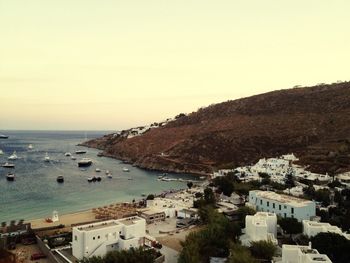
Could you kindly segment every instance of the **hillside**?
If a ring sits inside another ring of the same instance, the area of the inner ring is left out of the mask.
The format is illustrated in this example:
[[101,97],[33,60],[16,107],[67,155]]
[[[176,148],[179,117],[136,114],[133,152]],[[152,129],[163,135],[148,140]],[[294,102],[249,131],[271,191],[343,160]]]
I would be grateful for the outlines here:
[[350,82],[276,91],[241,99],[216,104],[199,110],[186,116],[182,114],[171,120],[146,130],[137,136],[127,136],[131,130],[109,135],[83,143],[87,146],[102,149],[104,155],[122,159],[144,168],[178,172],[189,172],[202,174],[209,173],[214,169],[249,164],[254,162],[263,157],[271,157],[287,153],[293,152],[301,159],[300,163],[310,166],[310,171],[335,173],[350,170]]

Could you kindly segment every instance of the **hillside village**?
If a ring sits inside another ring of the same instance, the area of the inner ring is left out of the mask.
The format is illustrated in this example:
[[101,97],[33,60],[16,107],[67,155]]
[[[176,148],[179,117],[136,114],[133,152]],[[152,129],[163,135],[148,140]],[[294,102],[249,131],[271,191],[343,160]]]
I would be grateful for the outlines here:
[[[218,170],[212,174],[209,180],[188,182],[187,188],[180,191],[166,191],[159,195],[151,194],[138,202],[121,205],[126,213],[115,215],[113,206],[93,210],[97,219],[87,224],[81,223],[65,227],[65,231],[55,230],[55,227],[33,229],[28,224],[24,230],[22,225],[1,226],[1,244],[10,244],[14,236],[30,235],[34,243],[40,244],[47,257],[53,262],[95,262],[96,256],[104,257],[109,252],[142,247],[152,251],[153,262],[243,262],[233,258],[241,254],[252,262],[300,263],[319,262],[347,262],[349,254],[330,254],[336,244],[343,242],[346,248],[350,248],[350,230],[349,211],[350,191],[349,187],[350,175],[346,173],[332,176],[310,172],[297,163],[298,159],[293,153],[274,158],[260,159],[256,164],[229,169]],[[53,241],[68,236],[70,241],[57,244]],[[204,242],[200,235],[210,235],[215,235]],[[334,243],[324,244],[326,238],[335,239]],[[46,247],[44,238],[48,239],[50,245]],[[202,247],[211,247],[204,252]],[[191,248],[198,241],[198,247]],[[228,232],[221,227],[232,229]],[[136,253],[149,253],[142,250]],[[212,234],[211,228],[217,229]],[[199,261],[193,261],[197,256]]]

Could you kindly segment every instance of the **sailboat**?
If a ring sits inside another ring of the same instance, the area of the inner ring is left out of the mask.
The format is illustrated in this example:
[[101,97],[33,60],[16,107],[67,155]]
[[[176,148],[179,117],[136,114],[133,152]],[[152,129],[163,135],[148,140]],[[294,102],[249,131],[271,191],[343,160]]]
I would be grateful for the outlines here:
[[49,158],[47,151],[44,158],[45,163],[46,162],[50,162],[50,156]]
[[16,151],[14,151],[12,155],[8,157],[8,160],[17,160],[18,158],[17,154],[16,156]]

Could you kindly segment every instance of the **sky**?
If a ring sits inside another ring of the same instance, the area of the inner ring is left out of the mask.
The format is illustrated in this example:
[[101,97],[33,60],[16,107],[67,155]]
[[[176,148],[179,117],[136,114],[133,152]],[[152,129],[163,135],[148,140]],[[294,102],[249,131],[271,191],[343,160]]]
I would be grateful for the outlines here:
[[296,85],[310,86],[315,84],[349,80],[350,58],[350,1],[308,0],[281,1],[275,0],[129,0],[125,1],[113,0],[0,0],[0,130],[12,129],[49,130],[118,130],[163,120],[183,112],[189,113],[208,105],[279,89],[291,88]]

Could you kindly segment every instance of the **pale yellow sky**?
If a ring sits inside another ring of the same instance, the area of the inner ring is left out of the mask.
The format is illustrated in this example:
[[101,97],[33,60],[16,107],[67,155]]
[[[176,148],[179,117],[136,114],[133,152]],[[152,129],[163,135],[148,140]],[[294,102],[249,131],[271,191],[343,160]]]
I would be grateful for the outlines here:
[[282,88],[290,88],[296,85],[311,85],[323,82],[330,83],[339,80],[349,80],[350,56],[350,1],[306,0],[283,1],[271,0],[222,0],[218,1],[198,0],[130,0],[126,1],[110,0],[0,0],[0,129],[43,129],[114,130],[144,124],[174,116],[181,112],[192,112],[202,106]]

